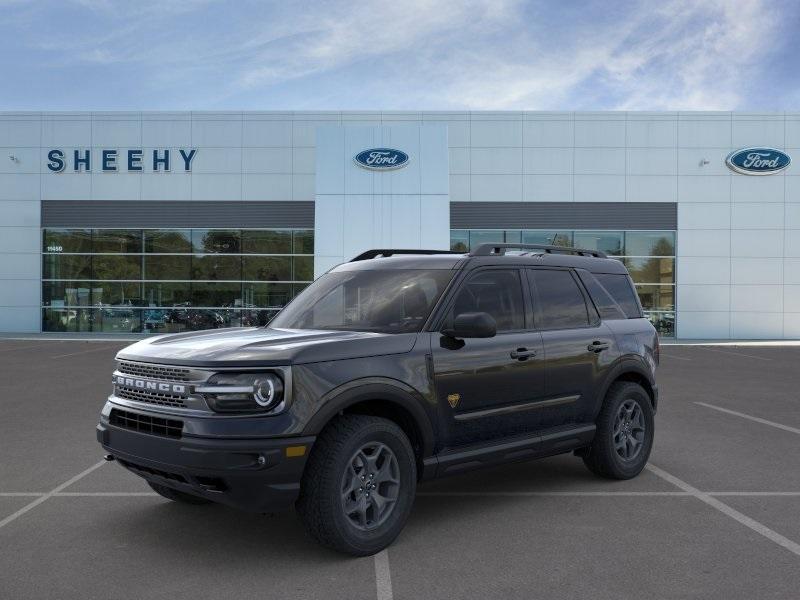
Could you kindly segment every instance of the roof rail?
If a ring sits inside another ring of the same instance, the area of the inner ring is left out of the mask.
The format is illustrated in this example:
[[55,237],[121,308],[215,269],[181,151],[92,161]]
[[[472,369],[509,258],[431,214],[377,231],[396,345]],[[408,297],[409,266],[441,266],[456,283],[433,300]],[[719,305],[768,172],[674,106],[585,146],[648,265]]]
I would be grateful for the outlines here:
[[353,262],[373,259],[379,257],[388,257],[394,255],[427,255],[450,254],[465,254],[462,252],[447,250],[423,249],[373,249],[363,252],[352,259],[348,262]]
[[547,254],[572,254],[582,256],[588,256],[600,258],[607,258],[607,255],[601,251],[559,246],[534,244],[499,243],[489,244],[482,244],[469,253],[470,256],[479,256],[504,255],[506,251],[510,249],[533,250],[540,250]]

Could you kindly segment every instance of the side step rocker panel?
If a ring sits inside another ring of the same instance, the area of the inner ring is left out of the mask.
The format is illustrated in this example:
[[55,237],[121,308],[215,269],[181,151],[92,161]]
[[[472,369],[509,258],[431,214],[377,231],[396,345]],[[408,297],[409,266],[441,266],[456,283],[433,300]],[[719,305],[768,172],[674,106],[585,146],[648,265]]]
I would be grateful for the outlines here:
[[508,440],[493,441],[482,444],[447,450],[424,460],[424,478],[428,479],[457,474],[472,470],[489,466],[565,453],[591,444],[597,426],[593,423],[571,427],[569,429],[552,432],[541,432],[532,436],[518,437]]

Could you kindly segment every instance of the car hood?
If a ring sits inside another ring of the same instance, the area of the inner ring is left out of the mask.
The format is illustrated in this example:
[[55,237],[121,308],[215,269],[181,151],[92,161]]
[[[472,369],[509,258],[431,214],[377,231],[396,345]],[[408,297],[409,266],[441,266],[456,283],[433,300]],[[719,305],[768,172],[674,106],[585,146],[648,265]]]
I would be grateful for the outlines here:
[[417,334],[387,334],[364,332],[279,329],[259,327],[255,328],[231,328],[166,335],[145,339],[123,349],[117,355],[118,359],[191,366],[216,366],[279,365],[300,364],[374,356],[407,353],[413,348]]

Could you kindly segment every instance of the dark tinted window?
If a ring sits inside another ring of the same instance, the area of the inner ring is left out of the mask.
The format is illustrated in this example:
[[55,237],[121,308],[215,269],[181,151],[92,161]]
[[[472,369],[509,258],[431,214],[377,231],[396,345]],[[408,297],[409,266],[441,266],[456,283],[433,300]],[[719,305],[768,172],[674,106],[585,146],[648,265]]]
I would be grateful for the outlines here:
[[544,329],[585,327],[589,325],[588,313],[584,297],[577,283],[569,271],[547,270],[538,270],[531,270],[535,284],[538,300],[540,320],[537,327]]
[[517,270],[491,270],[481,272],[469,278],[459,291],[448,319],[450,324],[458,314],[469,312],[484,312],[490,314],[496,321],[498,331],[520,330],[524,328],[524,304],[519,274]]
[[[387,269],[346,271],[327,273],[312,283],[271,322],[271,326],[277,328],[369,331],[387,333],[405,333],[419,331],[453,275],[453,270],[413,270]],[[262,291],[253,289],[253,302]],[[269,297],[262,296],[260,301],[272,301]]]
[[626,319],[627,317],[623,310],[591,273],[584,271],[578,271],[579,276],[583,282],[591,297],[601,317],[607,320],[622,319]]
[[635,294],[634,289],[627,275],[621,274],[594,274],[598,280],[622,309],[628,318],[638,318],[642,316]]

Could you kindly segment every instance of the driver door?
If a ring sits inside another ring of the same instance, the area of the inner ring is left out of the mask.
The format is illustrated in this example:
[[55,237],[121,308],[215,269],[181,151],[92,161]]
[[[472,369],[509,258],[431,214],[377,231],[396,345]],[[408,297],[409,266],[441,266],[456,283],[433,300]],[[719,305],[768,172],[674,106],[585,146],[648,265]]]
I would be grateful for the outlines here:
[[431,338],[434,376],[441,421],[446,427],[446,446],[457,446],[505,436],[516,433],[525,433],[538,430],[536,411],[529,410],[530,404],[543,399],[545,391],[543,344],[541,334],[532,330],[532,312],[527,291],[522,284],[522,273],[517,268],[486,268],[472,273],[462,282],[449,307],[443,329],[449,327],[457,315],[466,312],[486,312],[497,322],[497,334],[491,338],[456,339],[434,332]]

